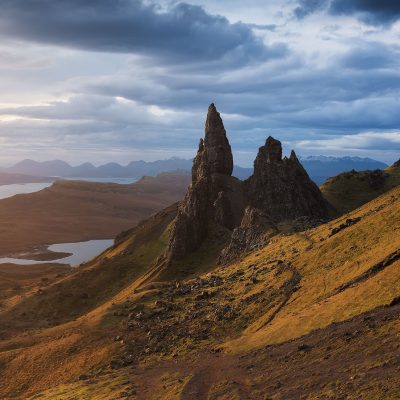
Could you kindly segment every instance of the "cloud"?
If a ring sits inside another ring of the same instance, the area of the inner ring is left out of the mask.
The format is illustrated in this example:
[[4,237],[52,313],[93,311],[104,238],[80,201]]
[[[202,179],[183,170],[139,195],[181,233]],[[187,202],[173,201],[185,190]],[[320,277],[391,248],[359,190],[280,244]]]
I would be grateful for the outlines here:
[[85,77],[71,81],[65,91],[84,93],[72,96],[67,101],[53,101],[46,105],[34,106],[4,107],[0,109],[0,115],[21,117],[21,121],[11,121],[0,128],[10,138],[16,135],[30,137],[34,132],[42,138],[57,138],[60,145],[74,141],[90,145],[94,138],[106,148],[112,149],[124,145],[126,149],[174,148],[195,149],[203,130],[205,113],[209,103],[215,101],[223,116],[233,148],[244,150],[257,149],[270,133],[289,143],[311,137],[321,141],[339,133],[350,135],[366,130],[389,131],[400,126],[400,118],[398,110],[400,83],[400,72],[390,63],[383,69],[380,64],[359,69],[354,61],[357,52],[365,48],[368,55],[375,43],[358,43],[355,50],[350,50],[322,69],[310,66],[302,59],[292,55],[292,60],[282,60],[237,71],[226,72],[188,73],[165,68],[161,72],[157,67],[138,74],[138,68],[122,73],[99,77]]
[[382,132],[375,132],[365,132],[353,135],[336,135],[335,137],[311,140],[304,140],[295,142],[295,147],[300,150],[305,150],[309,152],[344,154],[348,153],[357,154],[374,154],[389,152],[395,156],[399,154],[400,150],[400,131]]
[[254,33],[251,26],[240,22],[232,24],[223,16],[209,14],[201,6],[180,3],[163,10],[160,6],[139,0],[3,0],[1,4],[0,25],[0,35],[24,40],[97,52],[133,53],[160,59],[168,63],[180,63],[187,62],[200,63],[206,61],[221,60],[230,65],[239,65],[284,56],[287,47],[280,45],[267,46]]
[[[191,123],[185,125],[185,131],[180,131],[177,127],[182,120],[194,120],[196,116],[189,112],[177,112],[154,106],[146,106],[123,98],[95,95],[76,95],[64,101],[56,101],[41,105],[27,106],[0,107],[0,138],[5,138],[13,140],[17,138],[26,138],[26,140],[36,140],[40,134],[40,141],[60,144],[72,142],[76,144],[83,143],[90,143],[94,138],[105,147],[118,147],[123,146],[140,148],[163,147],[179,147],[179,144],[186,144],[195,148],[198,140],[197,134],[188,136],[191,130]],[[167,137],[160,139],[167,132]]]
[[[308,149],[314,154],[336,152],[343,143],[343,153],[367,152],[373,157],[373,145],[380,154],[393,152],[385,135],[400,127],[398,108],[400,88],[399,46],[395,44],[396,30],[370,29],[368,34],[355,18],[338,18],[336,22],[322,14],[343,12],[332,9],[333,1],[300,1],[298,13],[299,20],[291,18],[293,0],[277,0],[273,8],[261,1],[251,24],[229,22],[248,16],[248,2],[195,0],[199,5],[177,4],[166,0],[161,6],[150,5],[148,0],[1,0],[2,12],[0,16],[0,57],[2,100],[0,107],[0,143],[8,154],[37,149],[37,154],[64,154],[79,161],[110,158],[122,154],[125,161],[150,154],[163,158],[173,154],[189,157],[196,151],[199,137],[203,135],[205,114],[209,103],[215,102],[222,113],[234,152],[241,155],[241,163],[251,165],[254,153],[270,134],[276,136],[290,148],[301,142],[301,155]],[[358,134],[374,131],[374,141]],[[230,20],[204,10],[224,13]],[[318,17],[305,19],[306,14],[321,13]],[[276,8],[282,9],[282,16],[275,19]],[[251,0],[252,10],[257,10],[257,1]],[[362,14],[350,11],[360,19]]]
[[352,15],[354,14],[367,23],[375,25],[383,25],[390,24],[396,21],[400,18],[400,2],[396,0],[332,0],[330,10],[332,14],[345,15]]
[[297,18],[301,19],[306,17],[307,16],[316,12],[322,10],[328,6],[329,4],[328,0],[299,0],[297,6],[294,10],[294,14],[295,14]]
[[333,15],[353,15],[365,23],[373,25],[389,25],[397,21],[400,17],[400,2],[396,0],[311,0],[299,0],[297,6],[294,11],[294,14],[300,19],[319,11],[326,11]]
[[374,69],[391,68],[400,68],[400,46],[390,46],[377,42],[359,42],[357,47],[356,45],[344,55],[341,63],[344,68],[350,68],[360,70]]
[[[165,108],[202,113],[210,102],[215,101],[224,113],[243,117],[240,123],[243,129],[260,127],[305,128],[331,131],[336,126],[341,129],[351,130],[393,128],[400,122],[397,116],[398,91],[400,90],[400,72],[397,67],[396,52],[392,52],[393,58],[375,60],[371,54],[376,46],[374,43],[357,43],[355,49],[351,49],[333,59],[323,68],[311,65],[299,56],[292,55],[291,59],[283,60],[229,73],[221,72],[190,74],[167,70],[146,76],[137,75],[137,71],[117,76],[90,79],[74,82],[86,92],[103,96],[124,97],[148,106],[155,105]],[[390,54],[390,48],[383,47],[382,53]]]

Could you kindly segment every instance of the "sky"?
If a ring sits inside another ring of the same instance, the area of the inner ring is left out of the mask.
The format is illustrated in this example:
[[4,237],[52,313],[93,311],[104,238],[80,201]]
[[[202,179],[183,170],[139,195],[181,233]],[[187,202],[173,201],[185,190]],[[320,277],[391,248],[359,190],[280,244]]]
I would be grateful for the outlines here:
[[270,134],[283,142],[285,153],[293,148],[300,156],[321,155],[370,157],[390,163],[400,158],[400,2],[396,0],[191,0],[187,2],[138,0],[0,0],[0,165],[10,165],[26,157],[37,160],[62,159],[74,164],[88,161],[98,164],[114,161],[124,164],[141,159],[149,161],[174,157],[192,158],[204,133],[204,123],[208,105],[213,101],[222,114],[237,165],[251,166],[258,149]]

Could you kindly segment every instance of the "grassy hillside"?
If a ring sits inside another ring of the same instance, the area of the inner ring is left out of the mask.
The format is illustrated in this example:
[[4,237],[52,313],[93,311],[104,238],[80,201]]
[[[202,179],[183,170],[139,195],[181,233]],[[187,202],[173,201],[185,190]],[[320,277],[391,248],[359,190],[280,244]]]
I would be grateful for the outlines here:
[[335,208],[341,214],[351,211],[393,188],[400,184],[400,163],[398,162],[383,171],[380,170],[359,172],[355,171],[346,172],[329,179],[321,186],[321,190],[326,198]]
[[57,181],[50,187],[35,193],[14,196],[0,201],[0,255],[25,251],[35,246],[56,243],[83,241],[91,239],[105,239],[115,237],[118,233],[135,225],[140,221],[174,203],[182,198],[189,182],[189,175],[162,174],[157,177],[146,177],[136,183],[129,185],[125,185],[75,181]]
[[[351,213],[313,229],[298,233],[277,235],[263,248],[230,265],[218,266],[208,273],[194,272],[190,278],[176,282],[174,277],[163,276],[163,282],[153,264],[165,247],[176,208],[159,214],[137,228],[121,235],[115,247],[75,273],[49,285],[41,295],[31,295],[0,312],[1,337],[0,346],[0,391],[4,398],[69,399],[222,399],[397,399],[399,382],[397,378],[400,305],[400,186]],[[77,296],[86,289],[88,296]]]

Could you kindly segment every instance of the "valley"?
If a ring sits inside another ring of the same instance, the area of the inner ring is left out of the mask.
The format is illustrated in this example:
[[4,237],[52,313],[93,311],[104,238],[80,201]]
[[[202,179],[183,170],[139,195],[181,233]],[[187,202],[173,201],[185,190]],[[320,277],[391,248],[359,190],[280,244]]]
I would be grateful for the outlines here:
[[20,253],[37,253],[37,248],[42,249],[41,253],[46,253],[45,246],[56,243],[80,242],[97,239],[111,239],[121,232],[133,226],[143,219],[173,203],[181,199],[188,184],[189,177],[184,175],[164,174],[157,177],[145,177],[136,183],[123,185],[111,183],[102,183],[78,181],[57,181],[51,186],[37,192],[0,200],[0,256],[7,256],[14,257]]

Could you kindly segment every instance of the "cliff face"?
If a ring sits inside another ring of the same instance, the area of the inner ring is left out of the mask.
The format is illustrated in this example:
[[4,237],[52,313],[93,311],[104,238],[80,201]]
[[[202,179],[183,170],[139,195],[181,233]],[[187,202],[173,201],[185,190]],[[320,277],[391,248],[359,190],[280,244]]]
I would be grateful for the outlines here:
[[215,226],[221,228],[228,236],[225,242],[230,243],[222,253],[221,262],[226,262],[243,252],[263,243],[262,237],[267,232],[271,234],[277,232],[279,223],[295,220],[303,216],[311,220],[328,218],[329,207],[318,188],[311,180],[292,151],[290,158],[282,157],[281,142],[270,137],[260,149],[254,164],[254,173],[247,181],[243,182],[231,176],[233,168],[233,161],[231,149],[222,120],[214,105],[209,106],[205,129],[205,138],[200,140],[198,152],[193,162],[192,175],[192,183],[180,207],[172,229],[170,244],[166,255],[167,263],[177,261],[199,248],[206,238],[213,234]]
[[392,168],[400,168],[400,159],[395,162],[393,164],[391,167]]
[[273,222],[279,222],[287,220],[293,220],[300,217],[306,216],[310,218],[325,218],[328,214],[328,206],[316,184],[310,179],[307,173],[298,160],[293,150],[289,158],[285,157],[282,160],[282,148],[280,142],[269,136],[265,145],[260,148],[256,159],[254,163],[254,174],[246,182],[246,187],[248,195],[248,206],[262,210]]
[[193,162],[192,175],[192,183],[184,199],[179,208],[177,217],[175,221],[167,255],[169,262],[178,260],[190,252],[196,250],[202,243],[210,232],[212,225],[216,224],[231,231],[239,225],[243,213],[242,182],[231,176],[233,168],[233,157],[222,120],[214,105],[212,103],[209,108],[205,128],[205,138],[200,140],[198,152]]
[[293,224],[299,220],[303,220],[309,226],[327,218],[331,207],[324,199],[319,189],[309,176],[298,160],[293,150],[290,156],[282,158],[282,149],[281,142],[269,136],[265,145],[260,148],[254,164],[254,174],[243,184],[246,195],[246,208],[240,226],[234,230],[229,244],[222,252],[219,262],[226,263],[248,251],[265,245],[271,236],[279,232],[279,224],[287,222]]

